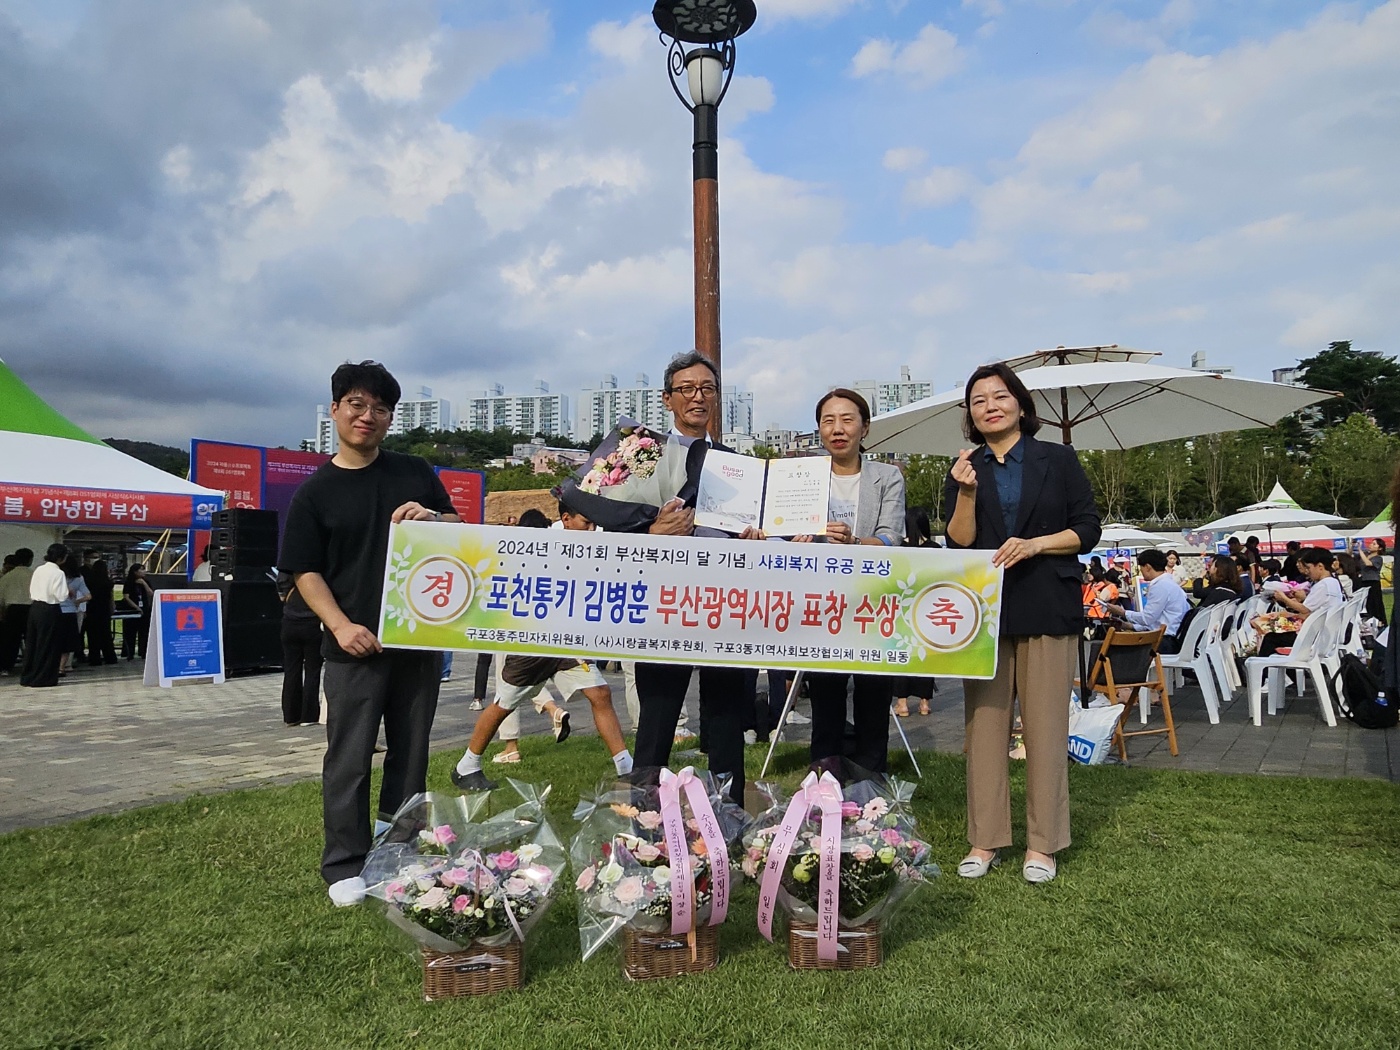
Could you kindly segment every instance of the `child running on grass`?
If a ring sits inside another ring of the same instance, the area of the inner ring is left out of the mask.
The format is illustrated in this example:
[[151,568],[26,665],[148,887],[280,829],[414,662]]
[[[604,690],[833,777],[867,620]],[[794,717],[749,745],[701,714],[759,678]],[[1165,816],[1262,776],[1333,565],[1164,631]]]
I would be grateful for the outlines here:
[[[489,791],[498,786],[481,771],[482,755],[503,722],[522,702],[535,699],[550,680],[566,699],[577,690],[589,700],[599,735],[611,756],[619,776],[632,772],[633,760],[626,746],[612,703],[610,688],[594,663],[567,658],[509,655],[504,660],[495,700],[479,715],[468,747],[452,772],[451,780],[459,789],[470,791]],[[575,531],[590,531],[595,527],[589,519],[568,509],[561,502],[559,509],[564,529]],[[556,719],[556,739],[561,737]]]

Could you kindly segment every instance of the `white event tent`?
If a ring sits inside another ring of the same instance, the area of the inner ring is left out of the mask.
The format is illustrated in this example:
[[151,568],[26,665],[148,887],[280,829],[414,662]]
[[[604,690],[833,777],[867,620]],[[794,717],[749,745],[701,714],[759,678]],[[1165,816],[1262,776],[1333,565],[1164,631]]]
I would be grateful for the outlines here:
[[0,547],[5,554],[26,545],[42,556],[42,548],[73,528],[110,528],[140,530],[207,528],[211,514],[222,508],[224,494],[177,477],[112,448],[73,424],[34,393],[4,362],[0,360]]

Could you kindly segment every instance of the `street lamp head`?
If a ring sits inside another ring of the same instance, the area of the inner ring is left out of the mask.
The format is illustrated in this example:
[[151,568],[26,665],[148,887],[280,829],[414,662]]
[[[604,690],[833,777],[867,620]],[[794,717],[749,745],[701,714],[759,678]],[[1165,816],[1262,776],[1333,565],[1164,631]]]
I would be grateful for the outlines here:
[[726,81],[725,74],[728,64],[724,54],[712,48],[694,49],[685,55],[685,63],[689,92],[693,105],[717,105],[723,93]]
[[699,44],[715,44],[733,40],[749,29],[756,19],[756,9],[753,0],[657,0],[653,9],[653,20],[662,34],[678,41]]

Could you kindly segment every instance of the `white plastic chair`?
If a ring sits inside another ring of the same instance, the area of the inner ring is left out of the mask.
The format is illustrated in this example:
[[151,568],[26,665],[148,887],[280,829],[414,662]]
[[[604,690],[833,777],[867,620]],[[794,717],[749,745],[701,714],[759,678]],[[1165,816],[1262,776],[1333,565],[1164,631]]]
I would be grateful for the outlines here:
[[1318,695],[1320,712],[1329,726],[1337,726],[1320,654],[1325,652],[1329,634],[1327,615],[1310,615],[1303,622],[1289,653],[1250,657],[1245,660],[1247,686],[1251,720],[1255,726],[1262,726],[1263,677],[1267,670],[1269,677],[1269,713],[1274,716],[1284,705],[1285,671],[1296,670],[1311,674]]
[[1238,662],[1245,644],[1252,642],[1254,633],[1250,623],[1250,601],[1242,599],[1227,605],[1219,626],[1213,658],[1223,690],[1231,695],[1243,685]]
[[1178,653],[1160,655],[1161,666],[1167,671],[1167,685],[1169,690],[1184,679],[1183,672],[1188,669],[1194,672],[1201,688],[1210,724],[1218,724],[1220,700],[1209,659],[1207,644],[1211,622],[1219,622],[1222,607],[1225,603],[1221,605],[1199,609],[1193,617]]

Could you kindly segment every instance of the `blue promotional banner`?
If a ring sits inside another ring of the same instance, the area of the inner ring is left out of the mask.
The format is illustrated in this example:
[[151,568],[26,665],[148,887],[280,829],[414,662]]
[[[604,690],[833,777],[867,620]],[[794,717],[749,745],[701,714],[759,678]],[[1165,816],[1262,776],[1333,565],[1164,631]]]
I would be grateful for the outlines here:
[[217,591],[160,590],[155,592],[144,684],[170,688],[175,681],[185,679],[212,679],[217,683],[224,682],[225,675],[221,604],[221,594]]

